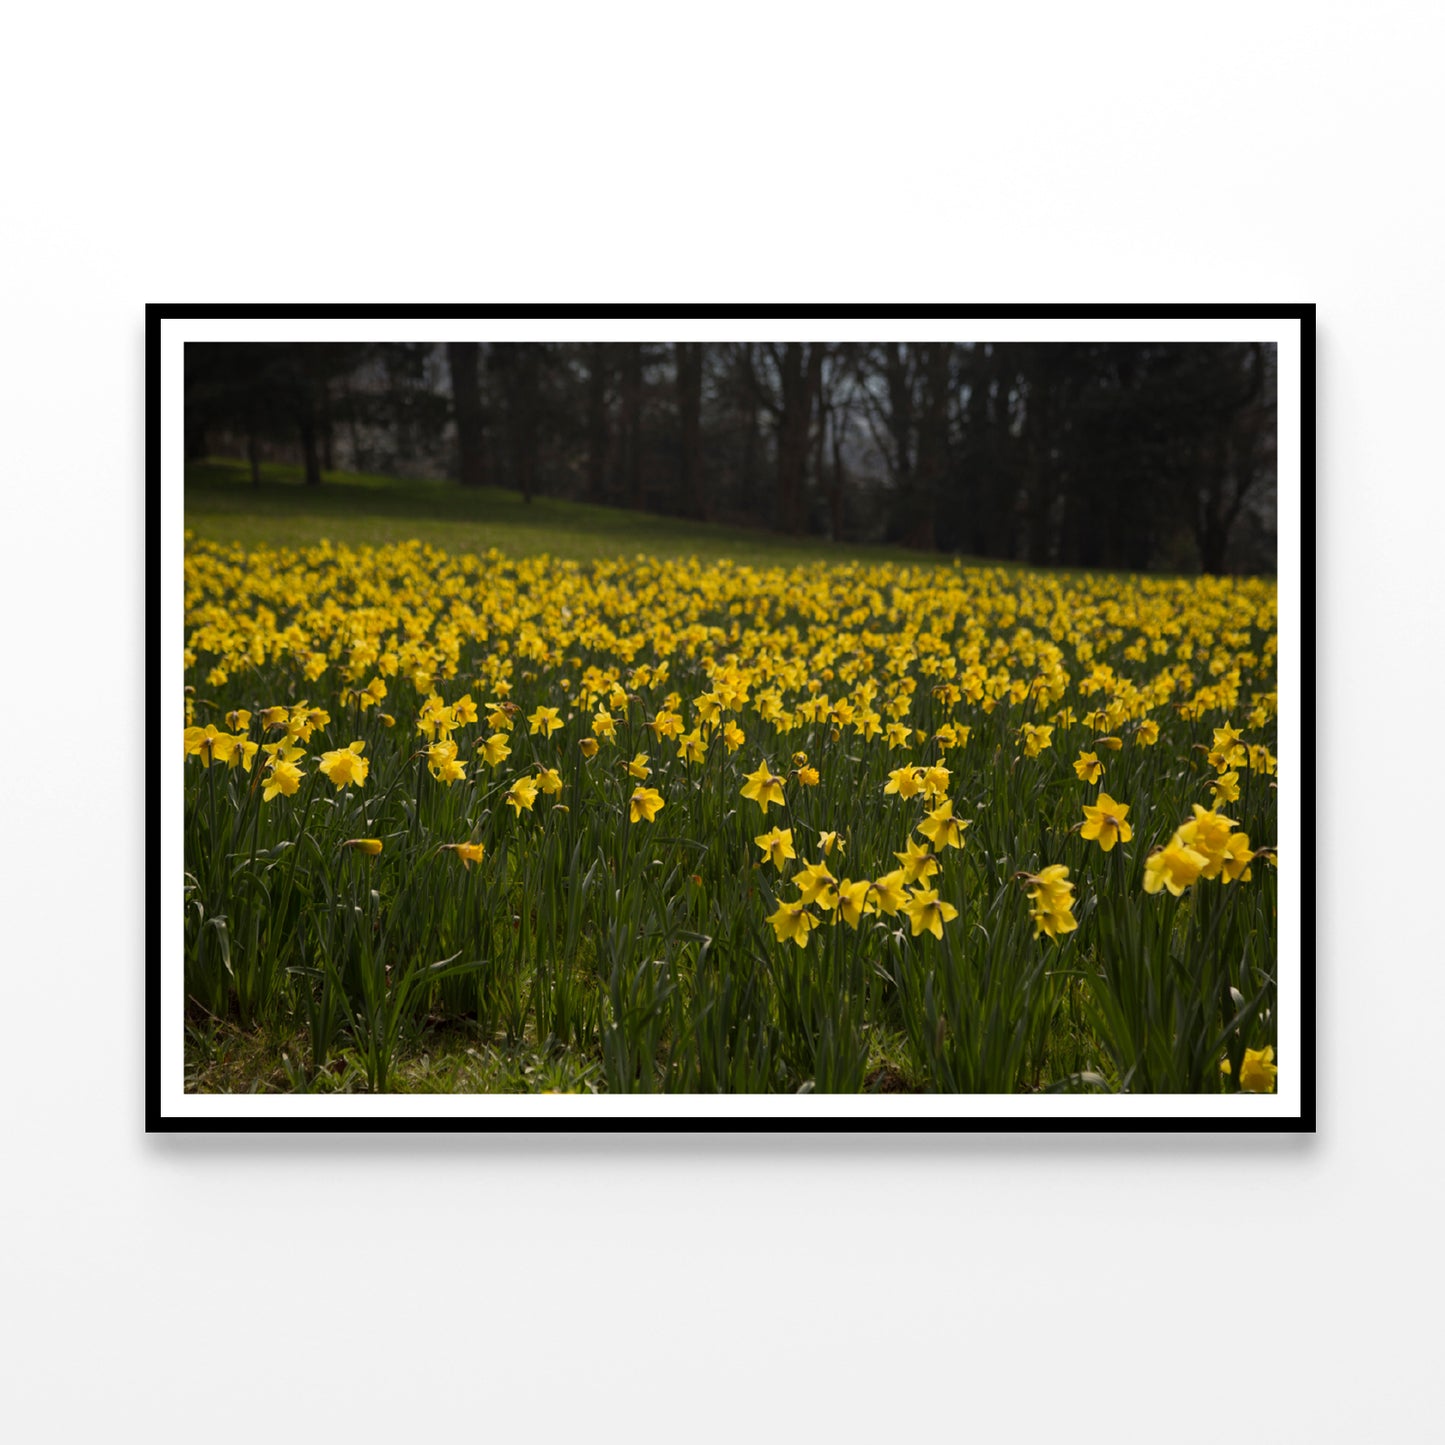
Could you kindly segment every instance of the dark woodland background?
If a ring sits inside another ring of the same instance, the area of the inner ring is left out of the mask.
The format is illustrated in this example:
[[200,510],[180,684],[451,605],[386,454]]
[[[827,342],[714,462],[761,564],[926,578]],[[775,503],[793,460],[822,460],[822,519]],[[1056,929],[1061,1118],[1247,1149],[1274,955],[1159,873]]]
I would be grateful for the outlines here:
[[833,538],[1044,564],[1110,569],[1273,573],[1276,547],[1276,356],[1273,344],[1259,343],[787,343],[379,343],[375,344],[187,343],[185,444],[188,458],[246,457],[258,486],[264,461],[293,462],[312,486],[336,470],[452,480],[464,487],[496,486],[599,504]]

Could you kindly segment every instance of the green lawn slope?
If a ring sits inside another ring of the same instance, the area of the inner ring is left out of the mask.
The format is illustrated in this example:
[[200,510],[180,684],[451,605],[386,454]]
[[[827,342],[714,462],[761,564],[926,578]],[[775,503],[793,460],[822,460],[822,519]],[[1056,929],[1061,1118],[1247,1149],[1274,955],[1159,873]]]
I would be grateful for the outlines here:
[[946,563],[953,558],[897,548],[834,544],[820,539],[783,537],[766,531],[714,525],[620,509],[540,497],[527,505],[516,492],[497,488],[464,489],[454,482],[405,480],[368,474],[327,473],[321,487],[305,487],[299,467],[264,466],[260,487],[253,486],[245,463],[215,459],[186,466],[185,525],[197,538],[248,545],[305,546],[327,538],[338,543],[378,545],[416,539],[456,552],[482,552],[495,547],[510,555],[547,554],[577,560],[637,554],[788,565],[812,561],[893,561],[911,564]]

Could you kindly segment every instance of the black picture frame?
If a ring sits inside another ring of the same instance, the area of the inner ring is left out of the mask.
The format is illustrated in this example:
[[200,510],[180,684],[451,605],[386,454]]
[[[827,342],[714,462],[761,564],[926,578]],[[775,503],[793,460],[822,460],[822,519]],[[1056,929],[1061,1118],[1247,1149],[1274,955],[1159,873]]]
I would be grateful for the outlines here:
[[160,839],[165,822],[154,778],[147,778],[146,1041],[145,1130],[162,1133],[451,1133],[798,1133],[1314,1133],[1316,1129],[1315,846],[1311,814],[1315,771],[1316,319],[1314,304],[1045,304],[929,305],[859,304],[782,306],[644,305],[175,304],[159,303],[146,306],[146,672],[152,698],[160,695],[162,649],[167,645],[158,579],[168,560],[162,552],[162,327],[171,320],[256,321],[648,320],[953,320],[1291,321],[1299,323],[1300,349],[1300,696],[1292,701],[1300,709],[1302,753],[1297,779],[1303,812],[1302,855],[1287,864],[1301,875],[1299,1116],[1280,1116],[1103,1118],[1063,1117],[808,1117],[805,1112],[774,1118],[731,1116],[563,1118],[384,1116],[319,1118],[179,1117],[164,1110],[161,1044],[162,938],[169,921],[161,916]]

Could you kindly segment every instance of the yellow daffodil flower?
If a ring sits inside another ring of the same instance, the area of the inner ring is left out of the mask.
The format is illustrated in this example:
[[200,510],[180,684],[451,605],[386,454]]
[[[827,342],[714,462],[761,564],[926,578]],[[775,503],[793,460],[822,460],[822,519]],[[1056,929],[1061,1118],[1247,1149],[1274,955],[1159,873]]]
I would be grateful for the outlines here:
[[951,771],[941,764],[935,764],[922,769],[921,790],[933,799],[946,798],[951,782]]
[[320,759],[320,772],[340,790],[354,783],[359,785],[365,782],[369,769],[368,760],[361,756],[365,746],[364,741],[353,741],[348,748],[324,752]]
[[1209,864],[1209,858],[1185,844],[1180,832],[1176,832],[1169,845],[1151,854],[1146,861],[1143,886],[1146,893],[1154,894],[1166,887],[1173,896],[1179,896],[1196,881]]
[[1090,841],[1097,841],[1101,849],[1107,853],[1118,843],[1128,843],[1132,838],[1132,826],[1125,821],[1130,810],[1128,805],[1117,802],[1106,793],[1101,792],[1094,805],[1084,805],[1083,810],[1086,820],[1081,829],[1081,838]]
[[538,790],[536,782],[529,777],[520,777],[503,795],[503,801],[514,809],[516,816],[520,817],[520,811],[533,809]]
[[1268,775],[1275,775],[1277,771],[1277,760],[1267,747],[1260,745],[1249,745],[1247,754],[1249,769]]
[[650,788],[638,788],[632,794],[629,803],[629,816],[632,823],[643,821],[650,823],[654,821],[658,812],[664,805],[664,800],[657,790]]
[[952,800],[946,800],[926,816],[925,820],[918,824],[917,831],[931,842],[935,852],[945,847],[964,848],[963,830],[970,826],[970,820],[954,819]]
[[1251,851],[1249,838],[1244,832],[1236,832],[1227,837],[1220,877],[1221,881],[1224,885],[1234,881],[1250,881],[1252,874],[1249,864],[1257,855]]
[[836,880],[822,862],[806,865],[794,876],[793,882],[799,889],[803,904],[815,904],[825,909],[832,907],[836,897],[834,890]]
[[1037,757],[1041,751],[1050,747],[1053,729],[1052,725],[1045,724],[1035,725],[1024,723],[1020,730],[1024,745],[1024,756],[1031,758]]
[[1231,770],[1220,775],[1210,786],[1211,795],[1215,806],[1238,801],[1240,794],[1238,772]]
[[883,789],[884,795],[893,794],[905,799],[915,796],[921,790],[924,771],[921,767],[906,766],[889,772],[889,780]]
[[563,726],[559,716],[559,708],[540,706],[528,718],[530,735],[541,733],[546,738]]
[[1063,865],[1050,865],[1040,870],[1038,874],[1027,876],[1025,880],[1030,886],[1026,893],[1032,904],[1031,919],[1035,927],[1034,938],[1046,934],[1056,941],[1060,934],[1073,931],[1079,926],[1071,911],[1075,885],[1067,881],[1070,869]]
[[219,731],[214,725],[208,725],[204,728],[192,727],[185,729],[185,752],[187,756],[196,756],[208,767],[213,762],[229,763],[239,747],[240,739]]
[[818,926],[818,919],[808,911],[803,900],[798,900],[791,903],[780,903],[778,909],[765,920],[772,925],[778,942],[794,941],[799,948],[806,948],[809,932]]
[[477,745],[483,756],[484,762],[489,766],[495,768],[510,755],[511,751],[508,736],[504,733],[495,733]]
[[784,803],[783,788],[783,778],[773,775],[768,764],[765,760],[754,773],[744,775],[746,780],[741,791],[741,797],[757,802],[765,815],[770,804],[775,803],[780,806]]
[[893,854],[901,864],[905,882],[910,885],[926,880],[938,872],[938,863],[934,854],[928,847],[910,838],[907,843],[905,852]]
[[451,738],[431,745],[427,749],[428,762],[426,767],[433,777],[449,785],[454,782],[465,778],[465,765],[457,761],[457,744]]
[[303,775],[301,770],[294,763],[273,757],[270,763],[263,787],[263,802],[271,802],[277,795],[292,796],[298,791]]
[[453,851],[468,870],[473,863],[481,864],[485,853],[485,846],[482,842],[466,843],[442,845],[444,849]]
[[1222,868],[1228,845],[1228,837],[1234,826],[1232,820],[1197,804],[1192,804],[1194,819],[1178,830],[1178,835],[1185,847],[1203,855],[1205,862],[1202,872],[1203,878],[1210,879],[1217,877]]
[[919,889],[911,894],[903,910],[909,918],[911,929],[911,936],[916,937],[926,930],[942,941],[943,924],[957,917],[957,909],[952,905],[940,899],[936,889]]
[[1221,773],[1228,768],[1235,768],[1247,765],[1248,757],[1246,747],[1242,744],[1240,731],[1227,724],[1213,730],[1213,744],[1208,761]]
[[872,899],[880,913],[893,917],[904,907],[908,900],[907,884],[908,880],[904,869],[896,869],[875,879],[872,884]]
[[763,852],[764,856],[777,870],[782,871],[786,860],[795,859],[797,855],[794,850],[791,829],[783,830],[775,827],[769,832],[758,836],[754,839],[755,843]]
[[1273,1062],[1274,1052],[1271,1045],[1261,1050],[1246,1050],[1240,1067],[1239,1086],[1241,1092],[1256,1093],[1271,1093],[1275,1090],[1277,1067]]
[[837,883],[834,911],[851,928],[856,931],[863,915],[876,912],[876,906],[869,896],[871,887],[867,880],[855,881],[844,879]]

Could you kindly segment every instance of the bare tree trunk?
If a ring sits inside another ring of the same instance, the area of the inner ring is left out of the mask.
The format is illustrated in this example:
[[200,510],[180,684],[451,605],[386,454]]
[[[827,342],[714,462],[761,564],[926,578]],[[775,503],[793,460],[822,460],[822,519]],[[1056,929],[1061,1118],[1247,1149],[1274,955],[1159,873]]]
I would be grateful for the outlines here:
[[969,397],[964,415],[963,450],[965,477],[968,493],[967,522],[967,546],[976,554],[987,555],[991,513],[993,508],[990,490],[994,480],[989,476],[985,438],[987,393],[990,377],[984,346],[976,343],[968,355],[966,378],[969,388]]
[[906,357],[902,346],[894,342],[885,348],[886,359],[885,374],[889,398],[888,424],[893,443],[895,479],[900,497],[906,505],[911,505],[914,486],[914,404],[911,359]]
[[640,449],[642,371],[641,345],[631,344],[624,347],[621,370],[620,492],[630,507],[641,510],[645,501],[642,479]]
[[250,467],[251,480],[253,487],[259,487],[261,483],[261,462],[259,434],[253,425],[247,429],[247,455]]
[[843,504],[845,477],[842,455],[842,428],[835,413],[832,417],[832,451],[833,463],[830,493],[830,522],[832,538],[835,542],[843,541]]
[[782,403],[778,424],[778,482],[779,522],[781,529],[791,534],[798,534],[805,528],[805,501],[810,429],[814,407],[821,383],[822,344],[786,343],[780,361]]
[[760,408],[760,392],[753,343],[740,343],[730,351],[732,370],[731,383],[735,390],[737,413],[743,424],[741,455],[739,461],[738,488],[734,501],[753,523],[762,524],[766,522],[766,505],[761,494],[758,454],[761,437]]
[[518,345],[516,367],[516,390],[513,413],[516,477],[525,503],[531,503],[535,486],[538,442],[539,373],[540,360],[536,343]]
[[683,508],[704,521],[708,519],[708,502],[703,480],[703,464],[701,438],[701,391],[703,364],[703,349],[701,343],[679,343],[675,346],[680,433],[679,498]]
[[759,437],[758,410],[756,405],[751,405],[748,411],[741,466],[742,490],[742,499],[744,510],[753,514],[757,509],[757,453]]
[[[814,342],[810,348],[805,383],[803,419],[801,424],[806,463],[806,444],[814,415],[821,403],[822,367],[825,344]],[[806,473],[800,474],[797,493],[798,521],[798,530],[805,530],[807,522],[806,489]]]
[[604,500],[605,467],[609,443],[609,429],[606,396],[607,374],[605,345],[595,344],[589,347],[587,500],[597,504]]
[[778,427],[778,494],[777,521],[780,530],[790,533],[797,532],[798,497],[802,486],[802,474],[806,460],[806,438],[803,403],[805,383],[804,350],[802,343],[788,343],[783,350],[779,365],[782,403]]
[[1263,422],[1264,364],[1263,347],[1257,344],[1250,348],[1253,364],[1252,381],[1225,437],[1222,459],[1216,450],[1213,462],[1215,475],[1207,480],[1204,491],[1209,503],[1206,525],[1200,539],[1201,567],[1207,573],[1222,573],[1227,570],[1231,535],[1246,500],[1258,480],[1258,453]]
[[319,448],[317,405],[318,370],[315,350],[302,344],[292,344],[288,353],[287,379],[291,390],[304,467],[304,481],[307,486],[319,486],[322,481],[322,466]]
[[457,431],[458,473],[461,486],[480,487],[486,483],[485,452],[485,425],[479,385],[479,343],[471,342],[448,342],[448,358],[452,381],[453,405]]
[[344,384],[344,398],[346,406],[347,420],[353,451],[351,461],[352,469],[356,471],[364,470],[362,449],[358,419],[358,408],[349,384]]
[[881,367],[886,404],[865,395],[865,411],[875,443],[885,462],[891,485],[891,496],[887,519],[888,539],[907,542],[916,523],[915,400],[914,392],[918,347],[890,342],[874,352],[874,364]]
[[918,461],[912,517],[905,519],[904,535],[909,545],[928,550],[936,547],[936,513],[938,500],[946,484],[948,469],[948,414],[950,345],[942,343],[931,343],[923,360],[926,382],[924,412],[919,425]]
[[316,392],[318,400],[318,419],[321,459],[321,464],[324,471],[335,471],[334,442],[329,380],[325,375],[318,377],[316,384]]
[[1026,393],[1023,442],[1025,447],[1029,524],[1028,560],[1035,565],[1045,565],[1050,561],[1051,519],[1055,494],[1052,452],[1053,397],[1051,391],[1051,379],[1035,350],[1027,359],[1028,388]]
[[[812,441],[812,466],[814,485],[821,490],[826,486],[825,457],[825,434],[827,429],[829,413],[819,392],[816,405],[817,419]],[[820,344],[816,349],[821,353],[822,348]]]
[[298,413],[298,424],[303,455],[305,485],[318,487],[322,481],[322,470],[318,442],[317,428],[312,398],[305,394],[301,400]]

